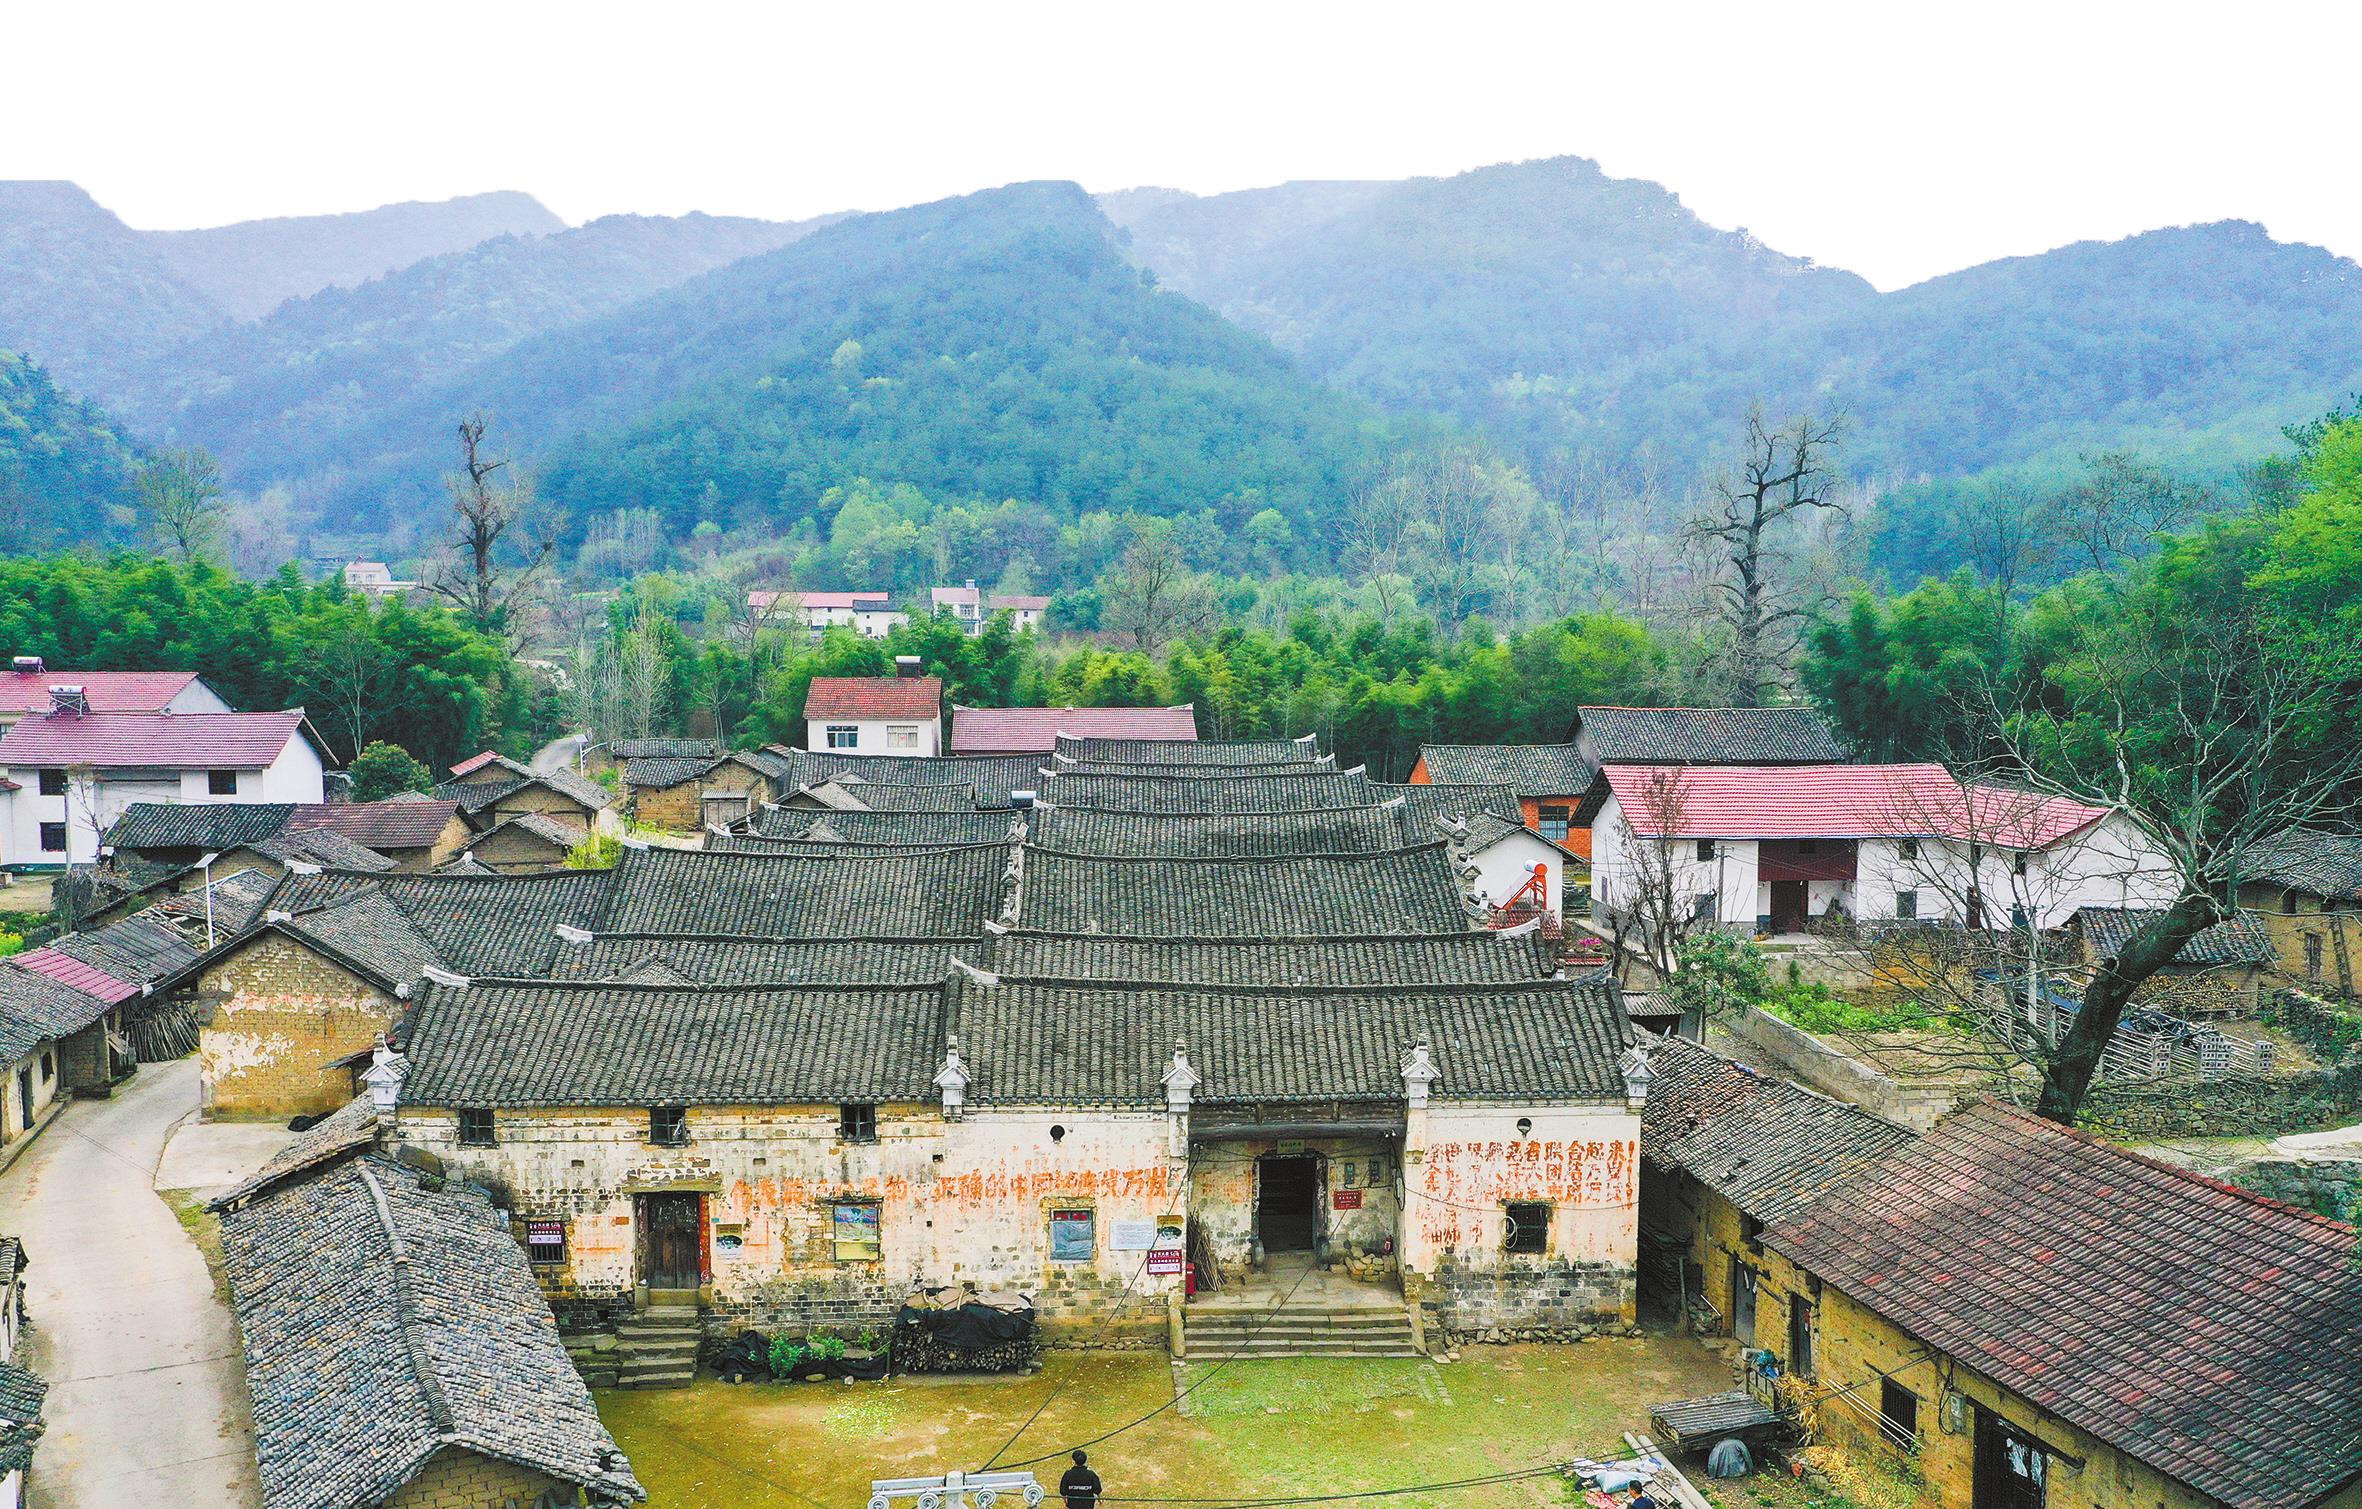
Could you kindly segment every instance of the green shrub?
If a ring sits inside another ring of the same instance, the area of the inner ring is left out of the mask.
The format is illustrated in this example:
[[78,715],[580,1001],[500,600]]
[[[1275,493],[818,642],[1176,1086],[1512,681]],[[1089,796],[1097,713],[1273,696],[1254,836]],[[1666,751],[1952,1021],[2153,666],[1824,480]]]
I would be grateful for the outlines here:
[[807,1354],[802,1344],[792,1338],[783,1335],[772,1338],[767,1362],[774,1378],[782,1379],[789,1378]]
[[821,1335],[811,1339],[809,1345],[810,1354],[822,1360],[833,1361],[842,1360],[847,1350],[847,1344],[842,1338],[832,1335]]

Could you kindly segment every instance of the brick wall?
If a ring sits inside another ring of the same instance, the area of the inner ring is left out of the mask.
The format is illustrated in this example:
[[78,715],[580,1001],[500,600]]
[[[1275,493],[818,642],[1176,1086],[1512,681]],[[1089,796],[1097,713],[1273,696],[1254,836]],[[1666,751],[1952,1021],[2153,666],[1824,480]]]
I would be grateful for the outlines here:
[[772,793],[770,783],[755,770],[736,763],[726,763],[703,775],[669,787],[636,789],[632,799],[635,820],[644,825],[676,832],[696,832],[703,828],[702,796],[707,792],[744,794],[749,797],[749,810]]
[[369,1048],[397,1017],[401,1004],[389,993],[277,933],[266,933],[202,973],[198,989],[213,1000],[211,1017],[201,1031],[199,1051],[204,1107],[213,1119],[277,1119],[332,1110],[349,1101],[353,1088],[351,1073],[333,1061]]
[[118,1011],[111,1011],[99,1022],[58,1042],[57,1057],[64,1090],[84,1094],[103,1093],[115,1082],[106,1032],[111,1028],[120,1030],[121,1017]]
[[555,1491],[566,1504],[576,1502],[575,1484],[459,1448],[448,1448],[434,1456],[416,1477],[382,1501],[382,1509],[510,1509],[531,1509],[544,1493]]
[[524,873],[562,868],[568,847],[521,828],[506,828],[488,835],[467,852],[479,862],[502,873]]

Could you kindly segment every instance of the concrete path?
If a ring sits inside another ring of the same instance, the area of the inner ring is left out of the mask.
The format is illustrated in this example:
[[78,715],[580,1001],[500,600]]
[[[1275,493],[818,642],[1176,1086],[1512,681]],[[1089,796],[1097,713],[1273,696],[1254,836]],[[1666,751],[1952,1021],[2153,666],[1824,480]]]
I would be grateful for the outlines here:
[[247,1509],[259,1502],[243,1373],[232,1321],[201,1256],[171,1208],[155,1192],[153,1177],[170,1132],[197,1106],[197,1065],[193,1059],[147,1066],[111,1100],[73,1103],[0,1180],[0,1229],[22,1236],[28,1253],[29,1361],[51,1384],[32,1476],[33,1500],[49,1509],[149,1509],[157,1505],[216,1505]]
[[563,736],[544,745],[530,758],[530,768],[537,773],[547,774],[560,769],[573,769],[589,743],[588,734],[576,733]]
[[208,1198],[243,1181],[294,1138],[284,1123],[206,1122],[192,1118],[180,1122],[164,1146],[152,1183],[157,1190],[191,1191]]

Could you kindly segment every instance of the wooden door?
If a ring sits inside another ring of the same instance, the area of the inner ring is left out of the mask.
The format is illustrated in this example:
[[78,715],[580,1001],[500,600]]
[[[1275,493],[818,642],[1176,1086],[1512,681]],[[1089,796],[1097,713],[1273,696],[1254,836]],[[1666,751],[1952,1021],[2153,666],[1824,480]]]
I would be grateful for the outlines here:
[[33,1072],[29,1066],[18,1071],[17,1084],[20,1101],[21,1123],[22,1127],[29,1130],[34,1125],[35,1111],[35,1098]]
[[1771,914],[1773,931],[1777,933],[1803,932],[1807,919],[1807,884],[1803,881],[1771,881],[1770,886]]
[[702,1196],[692,1193],[667,1193],[642,1196],[645,1238],[643,1277],[651,1289],[695,1289],[701,1285],[701,1259]]
[[1755,1323],[1757,1275],[1753,1269],[1734,1255],[1731,1259],[1731,1321],[1733,1337],[1743,1345],[1752,1345],[1755,1337]]

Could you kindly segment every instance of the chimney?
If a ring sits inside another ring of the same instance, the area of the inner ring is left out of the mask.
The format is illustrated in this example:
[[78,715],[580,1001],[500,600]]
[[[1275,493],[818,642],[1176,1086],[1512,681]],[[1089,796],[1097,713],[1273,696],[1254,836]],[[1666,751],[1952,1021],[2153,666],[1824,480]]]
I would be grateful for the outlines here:
[[1038,803],[1038,794],[1035,790],[1017,789],[1011,791],[1011,804],[1013,809],[1023,811],[1032,809]]
[[19,655],[12,658],[11,665],[12,671],[17,674],[44,674],[46,669],[44,658],[36,655]]
[[66,685],[53,685],[49,688],[53,712],[78,716],[86,714],[90,711],[84,687],[78,684]]
[[972,593],[978,590],[979,584],[978,579],[972,578],[965,579],[965,586],[966,590]]
[[912,679],[921,677],[923,673],[923,659],[916,655],[899,655],[895,657],[895,671],[897,678]]

